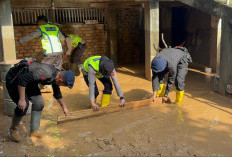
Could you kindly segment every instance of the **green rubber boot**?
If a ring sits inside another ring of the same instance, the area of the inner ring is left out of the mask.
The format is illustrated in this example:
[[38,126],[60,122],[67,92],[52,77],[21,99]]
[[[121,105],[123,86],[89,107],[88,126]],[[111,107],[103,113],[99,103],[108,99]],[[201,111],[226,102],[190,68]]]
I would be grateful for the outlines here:
[[12,122],[11,126],[9,130],[10,134],[10,139],[15,142],[20,142],[22,140],[20,135],[19,134],[18,130],[20,121],[21,121],[23,116],[15,116],[15,114],[12,118]]
[[43,111],[33,111],[31,112],[31,116],[30,131],[30,135],[31,137],[42,138],[42,136],[39,132],[40,123],[41,117],[41,112]]

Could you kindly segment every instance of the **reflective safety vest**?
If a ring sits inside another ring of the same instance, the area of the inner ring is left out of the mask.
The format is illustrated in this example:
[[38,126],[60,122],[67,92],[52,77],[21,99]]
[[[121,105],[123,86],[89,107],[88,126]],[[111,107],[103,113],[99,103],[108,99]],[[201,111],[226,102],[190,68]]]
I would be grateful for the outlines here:
[[62,47],[59,37],[59,33],[60,31],[58,27],[54,25],[48,24],[44,24],[46,25],[42,25],[38,27],[41,29],[42,33],[41,41],[43,49],[45,50],[44,54],[49,54],[55,52],[62,52],[63,50],[62,51]]
[[88,72],[89,70],[89,65],[91,65],[93,69],[97,72],[96,74],[96,78],[103,78],[103,75],[100,73],[99,68],[99,67],[101,56],[95,56],[91,57],[88,57],[90,58],[86,59],[83,66],[85,71]]
[[68,35],[67,36],[71,38],[72,42],[72,47],[74,48],[78,46],[78,43],[82,41],[82,38],[76,35],[70,34]]

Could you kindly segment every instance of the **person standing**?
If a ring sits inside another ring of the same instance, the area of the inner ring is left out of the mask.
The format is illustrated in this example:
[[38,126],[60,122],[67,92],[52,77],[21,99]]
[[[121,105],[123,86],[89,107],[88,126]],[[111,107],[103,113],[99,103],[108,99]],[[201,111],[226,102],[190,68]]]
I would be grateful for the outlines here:
[[[157,96],[162,98],[163,96],[162,101],[164,103],[169,101],[168,95],[170,91],[173,84],[175,83],[176,89],[176,97],[175,104],[181,105],[184,93],[185,82],[185,78],[188,71],[188,66],[189,62],[193,62],[190,55],[185,47],[178,46],[174,48],[169,48],[162,51],[158,53],[154,59],[153,59],[151,64],[152,74],[152,80],[153,96],[152,98],[154,102]],[[166,88],[165,90],[164,82],[164,78],[168,73],[168,78]]]
[[111,78],[113,82],[117,92],[117,94],[120,98],[120,106],[124,106],[126,102],[125,101],[122,91],[118,82],[116,71],[114,67],[114,64],[112,60],[105,56],[94,56],[87,59],[86,59],[83,65],[82,70],[85,82],[89,87],[89,95],[90,101],[94,111],[95,111],[99,110],[99,106],[96,104],[96,100],[99,93],[98,88],[96,82],[96,78],[100,80],[104,86],[103,94],[102,96],[101,103],[101,107],[105,107],[109,105],[110,101],[110,97],[112,93],[113,88],[111,80]]
[[60,32],[59,28],[55,25],[49,24],[46,16],[38,16],[37,19],[38,26],[39,26],[35,31],[28,35],[20,39],[19,38],[19,43],[22,44],[31,40],[37,37],[40,37],[41,39],[42,46],[44,50],[44,55],[45,55],[42,61],[42,63],[51,64],[49,65],[54,65],[57,69],[61,70],[62,66],[62,55],[63,51],[62,46],[60,40],[65,40],[65,39],[64,35]]

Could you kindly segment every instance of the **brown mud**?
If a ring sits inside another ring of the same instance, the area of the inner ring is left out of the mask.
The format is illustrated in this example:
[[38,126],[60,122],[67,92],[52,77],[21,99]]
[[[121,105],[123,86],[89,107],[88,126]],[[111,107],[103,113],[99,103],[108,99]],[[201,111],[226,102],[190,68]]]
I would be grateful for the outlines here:
[[[180,106],[174,104],[175,98],[175,87],[170,94],[171,104],[162,104],[159,97],[154,104],[151,102],[149,106],[118,112],[57,125],[56,120],[57,114],[62,114],[61,108],[52,96],[52,93],[44,92],[51,90],[45,89],[43,94],[45,102],[45,107],[42,114],[41,127],[41,131],[44,135],[43,139],[29,138],[29,129],[30,115],[26,116],[22,121],[20,127],[20,134],[23,138],[23,142],[17,143],[11,142],[8,137],[8,128],[10,127],[11,119],[3,114],[4,107],[2,99],[0,106],[1,111],[0,116],[0,156],[75,156],[227,156],[232,155],[232,100],[213,92],[213,76],[191,69],[187,76],[185,93],[182,105]],[[151,82],[144,79],[143,67],[128,66],[130,67],[121,67],[117,69],[118,73],[119,82],[124,93],[125,98],[127,102],[136,101],[150,98],[152,94]],[[70,111],[75,111],[89,108],[90,106],[88,95],[88,89],[82,77],[77,78],[74,89],[70,90],[65,87],[60,90],[62,90],[64,99]],[[119,105],[119,100],[114,89],[111,99],[111,105]],[[100,91],[103,89],[101,83],[97,81]],[[100,95],[97,102],[100,103]],[[2,97],[2,86],[1,88],[1,99]]]

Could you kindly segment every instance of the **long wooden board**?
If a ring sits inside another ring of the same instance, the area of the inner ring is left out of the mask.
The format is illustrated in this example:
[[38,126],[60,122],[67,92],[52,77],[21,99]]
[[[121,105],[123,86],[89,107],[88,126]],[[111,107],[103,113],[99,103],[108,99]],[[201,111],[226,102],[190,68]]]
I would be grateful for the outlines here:
[[101,115],[109,113],[117,112],[129,109],[136,108],[144,106],[148,106],[153,104],[151,99],[148,99],[144,100],[132,102],[127,103],[124,107],[116,106],[111,106],[102,108],[101,107],[99,111],[94,112],[93,109],[79,110],[81,111],[70,112],[68,116],[62,115],[58,115],[57,118],[57,123],[60,124],[62,123],[71,121],[76,120],[92,117]]

